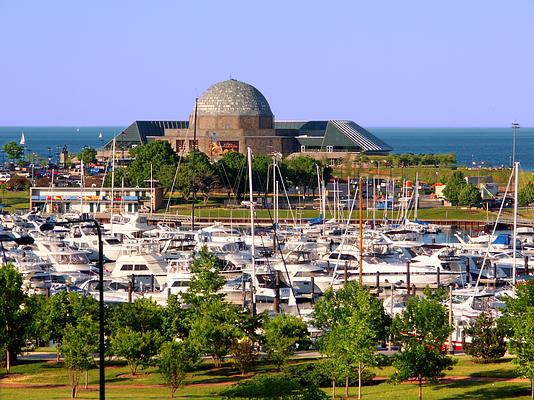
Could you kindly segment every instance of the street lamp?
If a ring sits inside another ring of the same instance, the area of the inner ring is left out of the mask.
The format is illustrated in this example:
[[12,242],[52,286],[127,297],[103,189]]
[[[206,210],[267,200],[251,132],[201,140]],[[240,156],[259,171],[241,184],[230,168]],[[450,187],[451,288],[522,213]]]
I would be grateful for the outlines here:
[[516,130],[521,128],[518,122],[516,121],[515,120],[512,124],[513,132],[513,140],[512,157],[511,164],[512,168],[514,167],[515,159],[516,140]]
[[42,231],[48,231],[53,230],[55,226],[66,226],[78,223],[91,223],[96,227],[98,238],[98,249],[99,291],[99,397],[101,400],[105,400],[105,346],[104,323],[104,293],[103,266],[104,262],[103,257],[103,245],[101,228],[99,222],[94,219],[89,218],[62,222],[46,222],[41,225],[39,229]]

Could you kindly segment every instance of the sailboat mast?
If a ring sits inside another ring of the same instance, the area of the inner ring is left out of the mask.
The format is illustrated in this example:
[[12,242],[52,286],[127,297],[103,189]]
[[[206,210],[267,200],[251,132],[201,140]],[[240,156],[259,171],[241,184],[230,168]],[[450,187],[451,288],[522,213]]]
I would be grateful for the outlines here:
[[111,191],[111,195],[110,210],[111,208],[110,217],[110,225],[111,233],[113,236],[113,222],[114,196],[114,188],[115,166],[115,153],[116,141],[116,137],[114,137],[112,145],[112,164]]
[[419,185],[418,172],[416,172],[415,195],[414,214],[414,220],[417,220],[418,218],[418,214],[419,196]]
[[[193,173],[193,199],[192,203],[191,222],[191,228],[194,232],[195,226],[195,203],[196,199],[195,186],[195,165],[192,169]],[[193,141],[193,150],[197,150],[197,117],[198,101],[198,97],[195,100],[194,122]],[[195,162],[195,157],[193,157],[192,161]]]
[[362,176],[359,179],[359,210],[360,208],[359,217],[359,286],[362,287],[363,285],[363,227],[363,207],[362,184]]
[[250,147],[247,148],[248,164],[249,186],[249,196],[250,218],[251,239],[252,243],[251,247],[252,259],[252,279],[251,283],[252,301],[252,314],[256,316],[256,297],[255,288],[256,276],[255,253],[255,239],[254,216],[253,187],[252,182],[252,154],[251,149]]
[[513,233],[513,237],[512,235],[513,243],[513,262],[512,267],[513,265],[512,282],[513,286],[515,289],[516,281],[516,249],[517,227],[518,200],[518,178],[519,162],[515,161],[514,164],[514,172],[515,176],[514,187],[514,210]]

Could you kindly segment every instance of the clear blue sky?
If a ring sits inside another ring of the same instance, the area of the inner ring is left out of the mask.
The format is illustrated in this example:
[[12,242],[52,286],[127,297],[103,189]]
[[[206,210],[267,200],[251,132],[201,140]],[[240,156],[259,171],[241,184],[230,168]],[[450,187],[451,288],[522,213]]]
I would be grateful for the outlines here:
[[126,125],[137,119],[187,119],[196,98],[211,84],[231,77],[253,84],[266,96],[277,119],[351,119],[367,127],[392,126],[508,126],[515,118],[524,126],[534,126],[534,0],[489,0],[279,1],[77,0],[0,0],[0,125]]

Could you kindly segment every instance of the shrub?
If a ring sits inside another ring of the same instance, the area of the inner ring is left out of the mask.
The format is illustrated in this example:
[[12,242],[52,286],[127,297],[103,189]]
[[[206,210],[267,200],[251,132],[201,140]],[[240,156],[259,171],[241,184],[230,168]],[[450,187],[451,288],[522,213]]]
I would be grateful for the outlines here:
[[[319,362],[315,363],[308,363],[292,365],[288,366],[285,371],[286,376],[303,387],[313,386],[322,387],[328,387],[332,385],[332,381],[330,373],[324,363]],[[368,385],[372,383],[376,374],[369,370],[365,369],[362,372],[362,385]],[[358,386],[358,376],[355,369],[349,373],[349,386]],[[336,382],[336,386],[341,386],[345,385],[345,376],[340,376]]]
[[475,321],[471,323],[469,327],[465,329],[465,333],[472,337],[471,343],[466,343],[464,347],[465,353],[472,357],[475,362],[484,363],[488,363],[493,362],[505,355],[506,351],[506,345],[504,332],[491,315],[487,313],[482,313],[477,317]]

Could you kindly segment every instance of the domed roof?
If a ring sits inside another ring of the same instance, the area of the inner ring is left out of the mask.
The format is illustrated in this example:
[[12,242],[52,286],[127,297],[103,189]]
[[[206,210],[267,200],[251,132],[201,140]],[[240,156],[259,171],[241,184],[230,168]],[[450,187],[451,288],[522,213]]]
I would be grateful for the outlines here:
[[269,104],[261,92],[251,85],[234,79],[231,79],[211,85],[200,97],[197,104],[199,116],[206,115],[215,116],[224,115],[269,116],[273,117]]

